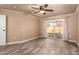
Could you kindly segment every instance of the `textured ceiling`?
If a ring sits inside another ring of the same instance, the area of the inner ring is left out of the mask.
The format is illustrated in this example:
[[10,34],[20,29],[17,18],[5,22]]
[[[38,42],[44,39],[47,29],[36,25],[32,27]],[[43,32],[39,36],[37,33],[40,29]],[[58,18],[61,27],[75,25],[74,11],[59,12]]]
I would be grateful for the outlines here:
[[55,11],[51,12],[46,12],[46,15],[41,14],[39,13],[35,14],[33,13],[37,10],[30,8],[33,6],[37,7],[37,8],[41,5],[43,4],[0,4],[0,9],[6,9],[10,10],[19,11],[31,14],[31,15],[39,17],[45,17],[52,16],[65,14],[74,12],[76,10],[77,4],[48,4],[48,8],[47,6],[48,9],[53,9]]

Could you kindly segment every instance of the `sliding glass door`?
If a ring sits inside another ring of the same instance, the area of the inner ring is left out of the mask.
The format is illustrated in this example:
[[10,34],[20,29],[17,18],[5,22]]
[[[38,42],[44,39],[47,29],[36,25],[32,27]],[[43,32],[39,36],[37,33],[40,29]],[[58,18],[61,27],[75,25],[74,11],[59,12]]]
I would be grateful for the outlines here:
[[64,24],[63,19],[56,19],[54,20],[48,21],[47,24],[47,32],[46,32],[48,37],[52,38],[56,38],[61,39],[63,38],[63,34],[64,30],[63,32],[64,29],[63,22]]

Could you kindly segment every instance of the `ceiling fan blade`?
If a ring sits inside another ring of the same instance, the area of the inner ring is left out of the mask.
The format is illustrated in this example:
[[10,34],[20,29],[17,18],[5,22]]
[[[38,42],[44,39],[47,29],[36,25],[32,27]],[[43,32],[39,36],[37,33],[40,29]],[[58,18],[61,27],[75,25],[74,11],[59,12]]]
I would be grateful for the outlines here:
[[45,9],[45,11],[49,11],[52,12],[54,10],[50,9]]
[[44,7],[47,8],[48,6],[48,4],[44,4]]
[[44,10],[44,7],[42,6],[40,6],[40,10]]
[[39,8],[33,7],[31,8],[35,9],[40,10]]
[[44,4],[43,6],[40,6],[40,10],[43,10],[48,7],[48,4]]
[[46,15],[46,13],[43,13],[43,15]]
[[33,13],[37,13],[41,11],[36,11]]

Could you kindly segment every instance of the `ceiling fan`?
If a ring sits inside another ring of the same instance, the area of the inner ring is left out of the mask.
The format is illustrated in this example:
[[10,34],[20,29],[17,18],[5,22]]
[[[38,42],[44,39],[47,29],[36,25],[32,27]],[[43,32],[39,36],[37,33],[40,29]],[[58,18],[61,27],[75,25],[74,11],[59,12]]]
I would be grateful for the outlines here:
[[37,10],[33,13],[40,13],[44,15],[45,15],[47,11],[49,12],[53,12],[53,10],[51,9],[47,9],[48,5],[49,4],[44,4],[43,6],[39,6],[39,8],[33,7],[32,8]]

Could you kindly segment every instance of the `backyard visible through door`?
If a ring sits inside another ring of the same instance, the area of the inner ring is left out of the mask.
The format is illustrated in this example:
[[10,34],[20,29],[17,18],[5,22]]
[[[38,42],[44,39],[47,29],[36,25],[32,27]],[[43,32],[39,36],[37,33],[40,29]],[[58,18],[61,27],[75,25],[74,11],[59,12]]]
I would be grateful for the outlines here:
[[56,20],[52,20],[47,23],[47,35],[49,38],[62,39],[63,37],[64,31],[64,27],[63,23],[64,23],[63,19],[54,19]]

